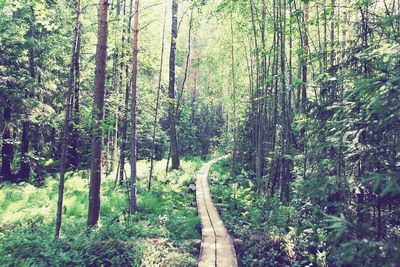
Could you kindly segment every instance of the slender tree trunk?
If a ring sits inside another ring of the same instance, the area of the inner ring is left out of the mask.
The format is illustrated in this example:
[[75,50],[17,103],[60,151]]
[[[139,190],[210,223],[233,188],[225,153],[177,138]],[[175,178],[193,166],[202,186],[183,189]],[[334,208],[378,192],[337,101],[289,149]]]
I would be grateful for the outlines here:
[[272,129],[271,134],[272,138],[271,151],[275,153],[276,143],[276,134],[277,130],[276,124],[277,126],[278,104],[278,64],[279,66],[278,57],[278,52],[277,54],[278,49],[279,41],[278,37],[277,12],[275,8],[276,4],[276,0],[273,1],[274,11],[274,26],[273,49],[273,65],[272,69],[273,85],[273,96],[271,99],[271,105],[270,105],[272,108],[272,102],[273,100],[272,122],[271,120],[272,125]]
[[171,153],[172,169],[178,169],[180,165],[179,156],[179,152],[176,127],[175,104],[176,106],[175,99],[175,60],[176,42],[178,31],[177,26],[177,22],[178,4],[176,0],[172,0],[172,14],[171,37],[170,57],[169,62],[169,85],[168,94],[170,103],[169,106],[169,122],[170,124],[169,129],[170,141]]
[[89,195],[88,225],[92,227],[98,224],[100,212],[100,198],[101,176],[101,165],[102,143],[102,127],[104,112],[104,99],[105,87],[106,65],[107,46],[108,24],[108,7],[109,5],[108,0],[100,0],[99,3],[98,39],[97,41],[96,58],[95,84],[94,103],[94,120],[95,120],[93,128],[92,145],[92,156],[91,171]]
[[62,143],[62,148],[60,168],[60,176],[58,197],[56,218],[55,229],[55,237],[58,238],[60,234],[62,219],[62,211],[64,192],[64,184],[66,167],[68,146],[68,137],[70,125],[72,105],[72,101],[71,101],[73,90],[75,76],[74,78],[76,55],[78,50],[79,42],[80,13],[80,0],[77,0],[76,5],[76,22],[74,30],[74,37],[72,45],[72,56],[70,66],[70,71],[69,76],[66,106],[63,130]]
[[130,197],[130,212],[134,214],[137,210],[137,198],[136,194],[137,168],[136,164],[137,162],[137,138],[136,134],[137,130],[137,91],[138,51],[138,44],[139,22],[139,0],[136,0],[135,5],[134,21],[133,50],[132,78],[131,104],[131,155],[130,159],[131,169],[131,174]]
[[163,61],[164,53],[165,41],[165,37],[166,19],[167,5],[166,5],[164,13],[163,31],[162,40],[161,52],[160,59],[160,67],[159,71],[158,84],[156,98],[156,103],[154,119],[153,123],[152,142],[151,150],[150,163],[150,169],[148,185],[148,189],[150,192],[151,188],[152,180],[154,166],[155,148],[156,133],[158,117],[160,95],[162,79]]
[[[253,78],[253,68],[251,60],[251,50],[249,54],[244,37],[242,42],[245,53],[246,63],[248,78],[250,92],[250,103],[249,108],[252,110],[254,110],[254,105]],[[254,147],[255,139],[254,129],[254,125],[252,125],[252,135],[251,137],[252,147]],[[253,114],[254,113],[250,113],[251,118]]]
[[[274,21],[273,26],[274,30],[273,43],[272,47],[273,51],[272,78],[273,96],[271,98],[270,105],[271,109],[273,106],[271,117],[271,152],[274,153],[276,149],[277,138],[278,106],[278,96],[279,74],[278,76],[279,68],[279,54],[278,56],[280,38],[279,37],[279,30],[278,26],[279,16],[277,5],[277,0],[273,0],[273,6],[272,4],[273,12],[273,17]],[[280,157],[276,159],[274,157],[271,162],[271,172],[272,176],[271,189],[271,196],[274,196],[276,188],[280,189],[279,188],[280,159]],[[272,87],[271,92],[272,94]]]
[[[308,71],[308,64],[309,44],[308,31],[309,7],[309,3],[305,1],[304,5],[305,5],[304,9],[305,9],[303,25],[304,30],[303,33],[303,46],[304,52],[303,50],[302,75],[302,94],[301,109],[303,113],[307,112],[307,93]],[[306,179],[307,173],[307,150],[305,136],[306,130],[304,126],[300,131],[300,137],[302,140],[302,148],[304,153],[303,166],[303,179]]]
[[20,170],[18,174],[19,179],[24,180],[25,180],[29,177],[30,173],[30,162],[28,153],[29,151],[29,139],[30,123],[29,119],[25,119],[23,122],[22,134],[21,141],[21,163]]
[[[130,83],[129,67],[125,60],[121,66],[121,77],[125,66],[125,98],[123,114],[122,123],[121,134],[120,147],[120,151],[119,166],[120,164],[119,173],[119,178],[120,184],[123,184],[124,179],[125,163],[126,151],[127,137],[128,121],[129,107]],[[131,20],[133,12],[133,0],[130,0],[129,9],[129,14],[127,24],[127,33],[128,37],[127,41],[128,45],[130,42],[131,24]],[[125,29],[124,29],[122,38],[122,42],[126,41],[125,40]],[[124,0],[124,15],[126,14],[125,10],[126,4],[126,0]],[[116,179],[118,181],[118,175]]]
[[[108,143],[110,157],[107,166],[107,173],[111,173],[114,169],[115,165],[115,159],[117,158],[119,134],[119,130],[120,116],[119,117],[120,109],[120,103],[118,100],[117,108],[113,115],[115,122],[114,127],[115,128],[111,130],[109,138],[110,140]],[[119,32],[114,34],[115,50],[113,53],[112,81],[113,91],[109,94],[114,94],[119,100],[121,84],[120,79],[121,78],[120,71],[120,58],[121,60],[120,45],[117,40],[119,36]],[[119,27],[120,24],[121,10],[121,0],[116,0],[115,14],[116,16],[116,23]]]
[[321,23],[320,18],[320,10],[319,3],[316,4],[317,19],[316,24],[317,22],[317,29],[318,47],[318,54],[319,73],[322,74],[324,70],[323,69],[323,55],[320,54],[323,53],[321,38],[321,31],[320,27]]
[[235,60],[234,53],[235,55],[234,44],[234,34],[233,23],[232,12],[230,15],[230,19],[231,41],[231,78],[232,94],[233,112],[232,123],[233,141],[232,162],[231,170],[233,174],[234,173],[236,172],[236,167],[237,147],[237,141],[236,120],[236,91],[235,70]]
[[[120,161],[119,172],[119,184],[123,184],[124,179],[125,161],[126,153],[127,133],[128,124],[129,94],[129,87],[128,83],[126,87],[125,98],[124,111],[122,127],[121,134],[120,152],[120,156],[119,163]],[[117,179],[118,181],[118,176]]]
[[[123,181],[118,174],[123,173],[121,157],[122,150],[121,152],[122,144],[125,139],[122,137],[124,129],[125,119],[125,111],[123,103],[120,95],[118,95],[118,115],[119,119],[118,130],[118,135],[119,139],[116,144],[118,144],[119,140],[119,154],[117,168],[115,181],[115,185],[117,185],[118,181]],[[119,90],[122,90],[124,81],[123,76],[124,69],[125,65],[125,54],[124,47],[121,48],[120,54],[119,67],[118,71]],[[123,0],[121,10],[122,8],[122,18],[123,16],[122,25],[124,26],[126,21],[126,0]],[[123,28],[121,38],[121,43],[124,44],[125,42],[125,26]]]
[[285,37],[286,19],[285,15],[286,9],[286,4],[285,0],[279,0],[278,10],[279,18],[280,29],[279,33],[280,39],[280,58],[281,78],[282,94],[281,99],[282,119],[281,142],[281,160],[280,158],[281,166],[281,172],[280,170],[281,178],[281,201],[285,203],[289,203],[289,174],[287,170],[288,162],[286,158],[288,142],[288,135],[287,106],[286,99],[287,101],[286,90],[286,73],[285,46]]
[[302,73],[302,99],[301,104],[303,113],[304,112],[306,112],[307,98],[307,92],[308,70],[308,61],[309,45],[309,41],[307,27],[309,15],[308,13],[309,11],[309,5],[307,1],[305,1],[304,6],[304,14],[303,29],[304,27],[303,36],[303,47],[304,51],[303,52]]
[[253,129],[254,133],[254,143],[255,147],[252,149],[255,156],[255,160],[254,165],[255,169],[256,177],[259,178],[260,174],[262,160],[260,155],[261,149],[261,145],[262,141],[260,140],[260,136],[262,121],[262,111],[261,104],[262,102],[260,96],[260,90],[262,82],[262,77],[261,79],[262,72],[260,64],[260,58],[259,54],[260,54],[258,43],[257,33],[256,20],[257,16],[256,7],[253,0],[249,0],[251,15],[252,30],[254,41],[255,56],[256,66],[256,82],[255,91],[254,96],[255,94],[254,108],[256,112]]
[[[266,49],[265,34],[266,7],[265,0],[262,0],[262,19],[260,23],[260,27],[261,43],[262,51],[261,56],[262,60],[260,68],[260,85],[258,97],[259,98],[258,109],[258,120],[257,147],[256,158],[257,162],[256,167],[256,176],[257,182],[260,182],[261,177],[264,175],[264,145],[265,119],[266,101],[264,101],[267,90],[266,72],[267,70]],[[258,188],[262,188],[259,185]]]
[[[79,112],[80,108],[80,61],[81,39],[81,23],[80,18],[76,27],[76,44],[76,48],[73,52],[73,89],[73,94],[71,97],[71,113],[73,122],[70,126],[70,148],[68,154],[69,160],[69,164],[73,169],[78,169],[79,165],[79,155],[78,151],[80,136],[78,131],[78,127],[80,120]],[[78,0],[77,15],[80,11],[80,0]]]
[[325,11],[327,4],[327,0],[324,0],[323,3],[323,7],[324,11],[323,13],[324,27],[323,34],[324,46],[323,51],[324,57],[323,55],[324,66],[325,71],[328,67],[328,49],[327,45],[328,45],[327,39],[328,31],[328,19]]
[[331,8],[332,12],[331,17],[331,32],[330,49],[331,47],[330,56],[330,66],[332,67],[335,63],[335,11],[335,0],[331,0]]
[[13,181],[13,177],[12,173],[11,164],[13,159],[14,151],[14,147],[10,129],[11,113],[11,109],[10,104],[7,97],[4,102],[5,104],[3,109],[3,113],[4,127],[2,134],[2,163],[0,173],[0,175],[4,181]]

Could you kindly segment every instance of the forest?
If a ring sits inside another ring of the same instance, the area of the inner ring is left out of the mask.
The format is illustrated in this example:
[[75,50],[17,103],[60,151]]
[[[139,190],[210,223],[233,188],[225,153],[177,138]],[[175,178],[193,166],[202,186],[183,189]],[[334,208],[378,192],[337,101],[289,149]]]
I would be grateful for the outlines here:
[[0,266],[217,266],[221,267],[314,266],[329,267],[400,266],[400,0],[26,0],[0,0]]

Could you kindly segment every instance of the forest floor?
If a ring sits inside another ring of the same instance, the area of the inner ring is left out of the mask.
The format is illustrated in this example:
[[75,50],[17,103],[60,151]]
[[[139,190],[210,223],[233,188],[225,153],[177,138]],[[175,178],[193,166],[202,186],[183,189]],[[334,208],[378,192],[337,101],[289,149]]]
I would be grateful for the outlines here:
[[0,266],[72,266],[115,265],[142,266],[196,266],[199,253],[200,236],[200,220],[196,212],[194,187],[196,174],[204,162],[199,158],[182,159],[181,170],[165,174],[165,160],[157,162],[155,166],[155,178],[151,193],[146,190],[148,176],[149,162],[141,160],[138,164],[138,213],[129,217],[127,210],[127,187],[115,187],[115,173],[111,174],[102,180],[101,226],[95,231],[87,231],[86,224],[88,189],[87,171],[68,172],[65,187],[65,202],[63,216],[62,234],[59,240],[54,240],[54,222],[58,188],[58,178],[51,176],[47,177],[43,186],[37,187],[27,183],[0,185]]

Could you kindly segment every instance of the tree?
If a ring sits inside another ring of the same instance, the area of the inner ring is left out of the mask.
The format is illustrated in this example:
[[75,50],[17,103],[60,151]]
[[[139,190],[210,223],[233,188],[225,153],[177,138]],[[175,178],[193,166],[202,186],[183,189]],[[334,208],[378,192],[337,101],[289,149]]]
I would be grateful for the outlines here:
[[[78,169],[80,160],[79,147],[80,135],[78,129],[80,121],[80,117],[79,113],[80,109],[80,67],[81,45],[81,32],[82,24],[80,18],[76,23],[76,47],[74,51],[73,58],[73,91],[71,97],[71,107],[72,123],[70,126],[70,131],[69,150],[68,154],[69,158],[69,164],[73,169]],[[76,9],[77,15],[81,13],[79,0],[78,1]]]
[[176,104],[175,95],[175,62],[176,42],[178,31],[177,14],[178,16],[178,4],[176,0],[172,0],[172,13],[171,36],[171,41],[169,63],[169,86],[168,88],[169,106],[168,112],[169,122],[170,149],[171,153],[172,169],[178,169],[180,165],[179,156],[179,151],[177,135],[176,124],[175,108]]
[[[118,180],[119,175],[119,183],[122,184],[124,179],[125,163],[126,152],[127,136],[128,121],[129,107],[130,85],[129,72],[129,68],[128,63],[121,60],[121,82],[124,69],[125,71],[125,87],[124,104],[122,112],[121,126],[120,143],[119,171],[117,174],[116,180]],[[127,32],[128,38],[126,43],[130,44],[131,37],[130,39],[131,27],[131,20],[133,12],[133,0],[130,0],[128,17],[127,24],[127,30],[124,28],[122,36],[122,43],[126,42],[125,41],[125,32]],[[124,2],[124,16],[126,13],[126,0]]]
[[155,150],[156,132],[157,127],[158,115],[160,103],[160,95],[162,79],[163,62],[164,54],[165,40],[166,18],[167,6],[165,6],[164,17],[163,27],[162,40],[161,51],[160,60],[160,64],[158,82],[156,97],[156,104],[155,109],[153,126],[152,139],[152,143],[150,159],[150,168],[148,186],[148,190],[152,189],[151,188],[152,180],[154,165]]
[[13,181],[13,176],[11,166],[12,161],[14,152],[14,147],[9,124],[11,120],[11,109],[9,101],[8,102],[7,97],[4,102],[3,113],[3,118],[4,124],[2,132],[2,153],[1,160],[2,158],[2,163],[0,171],[0,175],[4,181]]
[[231,165],[232,172],[235,172],[236,168],[236,164],[237,144],[237,137],[236,116],[236,87],[235,78],[236,80],[235,73],[235,58],[234,54],[235,50],[234,43],[234,34],[232,14],[231,12],[230,17],[231,39],[231,77],[232,75],[231,82],[232,91],[233,113],[233,117],[232,119],[233,123],[232,127],[233,135],[233,139],[232,160],[232,167]]
[[58,238],[60,234],[62,219],[63,202],[64,192],[64,186],[65,176],[68,148],[68,138],[71,119],[72,105],[72,98],[75,76],[75,72],[77,57],[79,54],[80,45],[79,41],[80,20],[81,13],[80,0],[77,0],[76,5],[76,19],[75,26],[73,32],[72,52],[71,55],[70,70],[68,82],[68,88],[66,98],[66,104],[62,140],[62,148],[60,164],[60,176],[58,197],[56,218],[55,229],[55,237]]
[[95,88],[94,97],[94,109],[93,113],[94,117],[94,122],[92,136],[92,156],[89,198],[88,220],[87,222],[89,226],[95,226],[98,224],[100,212],[100,198],[101,176],[102,137],[102,125],[104,113],[104,100],[105,86],[107,45],[108,25],[108,7],[109,5],[108,0],[99,0],[98,31],[98,35],[96,53]]
[[135,213],[137,209],[136,183],[137,181],[137,165],[136,167],[137,159],[137,102],[137,87],[138,65],[138,44],[139,22],[139,0],[136,0],[135,4],[135,8],[133,38],[133,52],[132,75],[132,80],[131,103],[131,140],[130,144],[131,152],[131,157],[130,161],[131,165],[131,174],[130,197],[130,212]]

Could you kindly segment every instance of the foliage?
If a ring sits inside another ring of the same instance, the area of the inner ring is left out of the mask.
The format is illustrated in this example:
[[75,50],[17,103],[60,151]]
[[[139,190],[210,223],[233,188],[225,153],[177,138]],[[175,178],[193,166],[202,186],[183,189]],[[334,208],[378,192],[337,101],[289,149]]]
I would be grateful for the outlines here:
[[109,266],[148,266],[154,264],[170,266],[195,266],[198,252],[192,241],[199,238],[199,219],[195,211],[190,206],[195,196],[188,190],[188,185],[192,183],[196,172],[201,164],[199,159],[182,161],[182,170],[166,176],[162,175],[166,160],[155,163],[155,173],[160,180],[155,184],[156,191],[144,192],[148,168],[148,162],[139,162],[139,212],[132,217],[128,216],[126,193],[124,187],[115,187],[112,174],[103,181],[101,216],[101,227],[94,231],[87,231],[85,217],[87,209],[88,180],[83,178],[82,172],[68,172],[65,186],[64,219],[62,235],[58,240],[54,239],[54,218],[58,187],[54,177],[49,176],[42,187],[36,187],[26,183],[17,185],[3,184],[0,190],[0,230],[0,265],[37,266],[46,266],[50,265],[61,266],[69,265],[80,266],[104,265]]
[[[215,164],[211,171],[211,189],[214,201],[217,205],[227,228],[233,234],[233,238],[239,238],[244,243],[236,245],[236,250],[240,264],[244,266],[355,266],[362,266],[374,265],[378,262],[384,266],[390,266],[397,261],[398,249],[398,240],[394,239],[383,241],[378,239],[371,231],[371,227],[367,224],[361,225],[355,222],[348,221],[344,216],[340,217],[327,215],[323,208],[328,202],[319,202],[321,206],[311,205],[317,201],[311,196],[307,197],[308,193],[319,194],[310,189],[317,187],[306,180],[309,191],[298,188],[290,206],[285,206],[275,197],[267,201],[259,198],[256,194],[252,193],[252,185],[246,182],[246,178],[240,175],[236,176],[230,176],[229,160]],[[237,188],[237,183],[242,183],[243,187]]]
[[[272,0],[176,1],[179,6],[176,60],[167,61],[171,34],[169,30],[171,1],[152,0],[140,1],[140,32],[132,30],[133,1],[123,0],[110,1],[107,48],[101,166],[107,178],[103,180],[101,194],[102,226],[94,231],[87,231],[84,218],[88,205],[88,184],[93,126],[93,90],[95,81],[97,24],[98,6],[91,1],[3,0],[0,4],[0,138],[1,151],[0,192],[0,265],[106,265],[126,264],[152,266],[193,266],[198,248],[192,241],[199,238],[199,219],[194,209],[193,178],[203,159],[214,153],[231,153],[231,160],[215,165],[211,179],[213,196],[231,233],[244,242],[237,249],[240,263],[246,266],[392,266],[400,262],[400,135],[400,2],[395,0]],[[128,162],[131,157],[130,139],[133,32],[139,34],[137,86],[137,150],[139,179],[138,190],[138,214],[128,216]],[[58,194],[58,174],[62,148],[68,152],[62,239],[53,240],[53,220]],[[175,120],[182,169],[165,173],[165,166],[171,154],[168,133]],[[67,89],[72,89],[70,125],[65,145],[62,141]],[[157,160],[151,191],[147,191],[150,156]],[[173,79],[175,84],[175,99],[170,99],[167,90]],[[170,106],[175,109],[174,120],[169,117]],[[176,68],[169,74],[168,63]]]

